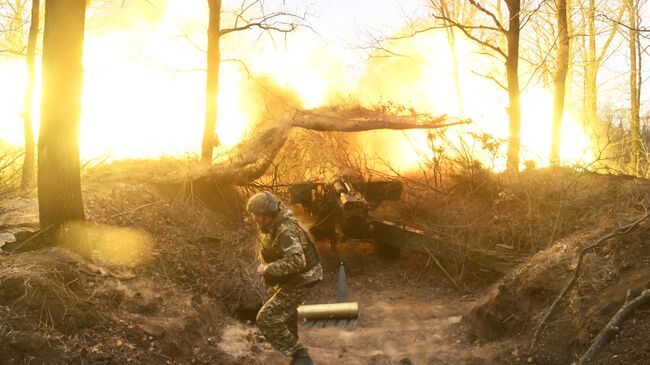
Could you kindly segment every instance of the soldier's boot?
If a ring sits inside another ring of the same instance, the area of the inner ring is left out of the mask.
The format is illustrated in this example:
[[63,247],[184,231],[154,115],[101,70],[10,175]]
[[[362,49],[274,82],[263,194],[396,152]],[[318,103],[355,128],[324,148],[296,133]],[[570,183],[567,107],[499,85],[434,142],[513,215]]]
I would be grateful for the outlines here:
[[302,349],[300,349],[300,350],[293,354],[292,359],[290,365],[314,365],[314,364],[309,354],[306,350]]

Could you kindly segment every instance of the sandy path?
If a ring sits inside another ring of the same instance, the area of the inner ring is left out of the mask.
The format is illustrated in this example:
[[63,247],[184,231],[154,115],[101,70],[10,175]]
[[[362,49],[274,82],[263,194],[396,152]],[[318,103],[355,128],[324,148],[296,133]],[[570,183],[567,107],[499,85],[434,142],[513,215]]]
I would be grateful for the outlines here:
[[354,330],[342,330],[333,328],[319,329],[306,329],[302,331],[303,341],[310,347],[314,357],[318,364],[426,364],[482,364],[486,363],[483,359],[485,350],[477,347],[468,348],[456,339],[456,326],[467,307],[467,303],[450,303],[430,295],[412,297],[398,293],[394,290],[383,290],[359,299],[362,309],[362,316],[358,328]]
[[[349,330],[336,328],[300,329],[301,340],[308,346],[317,365],[343,364],[348,365],[366,364],[377,365],[407,364],[446,365],[488,365],[495,349],[488,346],[466,344],[458,333],[460,320],[474,302],[462,298],[439,279],[434,269],[427,269],[434,282],[414,279],[421,278],[422,262],[413,257],[406,257],[392,263],[387,263],[378,259],[364,248],[349,249],[342,255],[348,263],[347,268],[351,300],[359,301],[361,314],[358,328]],[[332,302],[335,297],[335,282],[333,278],[337,268],[336,261],[339,257],[326,252],[323,257],[326,279],[318,286],[309,302]],[[288,364],[288,360],[264,347],[262,364]]]

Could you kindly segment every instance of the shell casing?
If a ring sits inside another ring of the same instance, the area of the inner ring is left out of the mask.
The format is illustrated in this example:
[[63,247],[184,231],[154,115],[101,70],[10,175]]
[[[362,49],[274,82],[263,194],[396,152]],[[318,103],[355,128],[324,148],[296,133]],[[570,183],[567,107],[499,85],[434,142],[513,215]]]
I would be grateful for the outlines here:
[[310,319],[323,319],[346,318],[357,318],[359,313],[359,307],[357,302],[347,302],[343,303],[320,304],[308,305],[302,305],[297,308],[298,316],[299,318]]

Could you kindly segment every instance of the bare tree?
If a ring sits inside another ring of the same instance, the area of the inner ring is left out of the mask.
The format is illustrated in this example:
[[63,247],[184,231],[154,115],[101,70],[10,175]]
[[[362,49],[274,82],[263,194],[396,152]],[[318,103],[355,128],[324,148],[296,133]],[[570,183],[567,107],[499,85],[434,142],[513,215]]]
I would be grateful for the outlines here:
[[639,0],[628,0],[629,24],[628,35],[629,47],[630,69],[630,169],[630,173],[635,175],[639,174],[639,157],[641,150],[640,119],[641,71],[641,55],[640,42],[638,29],[640,25],[639,9],[640,5]]
[[32,113],[33,99],[36,77],[35,57],[37,40],[39,30],[40,4],[40,0],[32,0],[31,19],[28,38],[26,59],[28,74],[28,80],[24,97],[24,109],[23,113],[24,121],[24,129],[25,151],[22,172],[21,186],[24,189],[31,187],[33,183],[35,149],[34,140],[34,134],[32,124]]
[[218,101],[217,102],[220,64],[221,63],[220,38],[221,8],[222,4],[221,0],[208,0],[209,12],[209,18],[207,42],[207,57],[206,61],[207,65],[206,86],[205,114],[204,129],[202,144],[201,160],[210,163],[212,159],[213,148],[220,144],[216,134],[216,130]]
[[565,86],[566,90],[565,91],[566,95],[565,100],[565,110],[566,106],[573,107],[574,99],[574,91],[575,60],[575,56],[578,52],[575,50],[579,47],[579,43],[574,41],[576,37],[575,30],[574,12],[573,9],[574,0],[567,0],[566,6],[567,10],[567,31],[570,40],[569,42],[570,46],[569,51],[569,61]]
[[559,163],[560,159],[561,134],[562,126],[562,122],[566,97],[566,82],[569,64],[570,40],[568,30],[568,23],[567,19],[570,13],[567,12],[567,0],[556,0],[557,23],[558,35],[558,43],[557,50],[558,56],[556,71],[554,79],[554,88],[555,90],[554,99],[551,141],[551,147],[549,159],[551,163]]
[[594,126],[598,120],[597,110],[598,96],[598,91],[597,78],[599,70],[617,33],[619,24],[630,0],[625,0],[619,11],[611,29],[599,52],[597,49],[596,40],[599,35],[596,25],[597,4],[595,0],[588,0],[585,17],[587,24],[587,44],[585,48],[584,61],[584,92],[585,114],[587,122],[590,126]]
[[[235,21],[231,28],[221,28],[222,0],[208,0],[209,12],[209,20],[207,40],[207,69],[204,131],[202,142],[201,161],[205,163],[212,163],[213,148],[220,144],[216,131],[218,108],[218,89],[221,58],[220,42],[221,38],[229,34],[256,28],[268,32],[290,33],[296,29],[299,21],[304,20],[304,16],[300,16],[281,11],[266,13],[263,0],[243,1],[238,12],[234,15]],[[256,10],[262,15],[248,15]]]
[[42,62],[43,72],[43,86],[38,151],[38,194],[41,229],[56,228],[71,220],[84,220],[84,211],[81,190],[79,152],[79,135],[83,77],[82,59],[84,35],[86,0],[47,0],[45,8],[45,19]]
[[27,0],[0,0],[0,53],[16,56],[24,56],[26,47],[24,39],[25,35],[26,14],[25,13]]
[[[520,87],[519,80],[519,50],[521,26],[521,0],[504,0],[509,14],[507,22],[501,21],[501,1],[498,1],[494,9],[490,9],[483,4],[475,0],[467,0],[486,19],[487,23],[476,24],[470,23],[462,23],[449,17],[441,10],[432,16],[443,22],[462,31],[466,36],[503,60],[506,72],[506,80],[505,84],[492,75],[483,75],[494,81],[507,92],[509,99],[508,113],[509,119],[509,134],[507,158],[507,170],[512,171],[518,171],[521,143],[520,133],[521,125]],[[495,38],[500,39],[505,38],[506,50],[501,46]]]
[[[456,35],[454,29],[455,28],[445,21],[444,22],[447,39],[450,49],[452,59],[454,84],[459,111],[462,113],[464,112],[464,107],[461,89],[460,76],[460,71],[456,47]],[[461,6],[460,2],[453,2],[455,16],[452,16],[452,10],[451,10],[447,0],[438,0],[438,4],[436,4],[436,0],[431,0],[434,7],[438,6],[441,12],[445,17],[458,19],[460,11],[458,10]]]
[[23,112],[25,149],[22,172],[21,185],[23,189],[29,188],[33,185],[34,165],[34,140],[31,117],[33,93],[35,82],[35,53],[39,27],[39,14],[40,0],[32,0],[31,17],[29,21],[30,26],[26,44],[25,40],[26,36],[25,29],[28,23],[27,6],[28,0],[0,0],[0,54],[4,53],[12,57],[26,57],[28,80],[24,96],[24,108]]

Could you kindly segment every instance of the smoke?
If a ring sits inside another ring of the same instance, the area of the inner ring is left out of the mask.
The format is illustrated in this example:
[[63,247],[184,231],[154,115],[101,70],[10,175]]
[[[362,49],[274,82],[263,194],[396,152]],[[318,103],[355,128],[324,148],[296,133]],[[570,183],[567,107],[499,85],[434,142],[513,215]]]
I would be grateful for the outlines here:
[[[272,37],[267,32],[253,31],[231,33],[223,39],[217,131],[226,148],[235,145],[257,124],[276,118],[288,108],[314,108],[328,104],[357,103],[369,108],[393,105],[437,115],[446,114],[474,119],[474,127],[500,138],[508,137],[507,95],[491,81],[477,76],[474,72],[499,76],[502,65],[479,54],[477,46],[460,35],[456,35],[457,75],[460,92],[456,92],[455,67],[445,33],[442,29],[386,43],[391,52],[378,50],[361,66],[352,66],[343,61],[344,50],[330,48],[309,29],[302,28],[293,33]],[[85,72],[81,140],[81,157],[86,159],[108,154],[114,159],[151,157],[197,153],[202,135],[205,103],[205,52],[207,21],[207,1],[155,0],[95,1],[88,8],[84,61]],[[346,139],[371,159],[388,162],[399,170],[411,169],[431,156],[425,131],[394,132],[387,131],[347,135]],[[548,90],[530,87],[522,97],[523,108],[522,137],[526,150],[535,158],[547,155],[552,99]],[[0,117],[7,122],[0,136],[15,143],[22,141],[22,94],[26,78],[23,60],[14,60],[0,67],[3,83],[0,87]],[[567,120],[563,150],[577,157],[587,141],[580,127]],[[232,16],[225,10],[223,22],[228,27]],[[38,103],[35,103],[34,120],[38,122]]]

